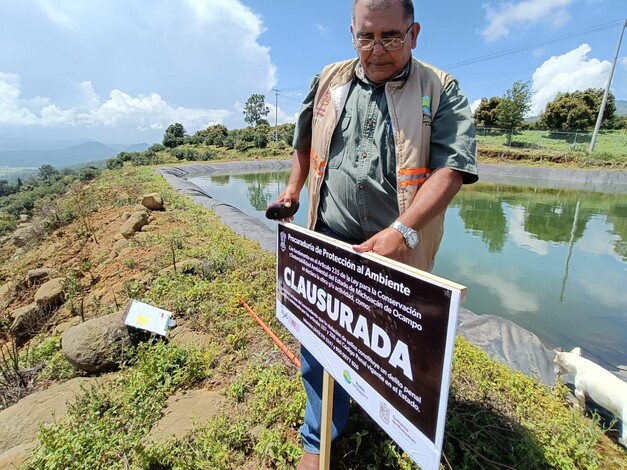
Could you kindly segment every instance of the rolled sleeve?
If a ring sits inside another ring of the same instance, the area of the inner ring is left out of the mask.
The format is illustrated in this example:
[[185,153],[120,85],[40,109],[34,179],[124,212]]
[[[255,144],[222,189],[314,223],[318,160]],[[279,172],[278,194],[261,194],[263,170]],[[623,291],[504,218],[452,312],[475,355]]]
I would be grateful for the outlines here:
[[431,169],[450,168],[462,172],[464,184],[475,183],[478,179],[476,160],[476,146],[474,120],[466,97],[459,88],[457,82],[453,81],[442,92],[440,103],[432,124],[430,159],[430,165]]
[[316,75],[312,80],[309,91],[302,105],[298,115],[295,127],[293,143],[293,146],[295,150],[307,152],[311,149],[313,109],[315,96],[317,91],[319,75]]

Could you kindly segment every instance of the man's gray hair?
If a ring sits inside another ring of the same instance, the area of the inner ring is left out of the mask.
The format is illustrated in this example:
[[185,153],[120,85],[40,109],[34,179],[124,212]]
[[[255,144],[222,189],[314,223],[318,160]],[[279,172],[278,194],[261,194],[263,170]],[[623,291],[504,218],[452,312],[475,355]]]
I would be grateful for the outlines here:
[[369,10],[382,10],[387,8],[393,3],[399,3],[402,5],[404,12],[404,18],[412,23],[415,21],[413,0],[353,0],[353,24],[354,22],[354,11],[356,6],[358,2],[362,1]]

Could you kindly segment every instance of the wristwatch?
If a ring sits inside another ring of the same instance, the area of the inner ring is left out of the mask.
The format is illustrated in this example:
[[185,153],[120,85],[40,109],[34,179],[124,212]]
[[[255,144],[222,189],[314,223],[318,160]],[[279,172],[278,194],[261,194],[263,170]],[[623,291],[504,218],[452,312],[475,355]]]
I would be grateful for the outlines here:
[[419,242],[419,237],[417,231],[405,225],[398,221],[395,221],[389,226],[399,231],[403,235],[405,242],[406,246],[410,249],[415,248]]

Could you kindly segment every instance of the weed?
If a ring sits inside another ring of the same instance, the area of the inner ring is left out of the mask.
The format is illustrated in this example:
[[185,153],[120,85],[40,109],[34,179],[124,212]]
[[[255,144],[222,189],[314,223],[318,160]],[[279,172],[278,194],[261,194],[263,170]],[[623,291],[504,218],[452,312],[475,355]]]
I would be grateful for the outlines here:
[[[18,401],[32,391],[36,377],[37,368],[28,368],[20,354],[15,343],[4,344],[0,342],[0,409],[5,409]],[[23,354],[23,356],[29,355],[27,349]]]
[[[130,281],[125,281],[123,285],[124,289],[124,293],[126,294],[127,298],[134,299],[140,299],[146,290],[144,283],[138,280],[128,280]],[[116,302],[117,305],[117,299]]]
[[148,470],[161,469],[195,469],[230,470],[242,468],[253,450],[253,441],[244,423],[225,416],[220,416],[213,420],[205,427],[194,430],[184,442],[174,442],[161,446],[156,446],[142,451],[141,460],[138,464],[139,468]]
[[77,371],[67,360],[61,349],[61,342],[59,337],[50,337],[45,339],[32,348],[32,353],[27,358],[27,365],[40,370],[36,379],[43,381],[65,381],[77,376]]
[[295,442],[283,433],[275,429],[263,429],[260,437],[255,447],[255,451],[263,458],[267,459],[271,465],[281,468],[293,469],[302,455],[302,449],[301,445]]
[[70,313],[74,316],[79,316],[83,322],[84,320],[84,300],[81,294],[83,292],[84,288],[76,271],[71,270],[65,278],[64,287],[64,292],[68,300]]

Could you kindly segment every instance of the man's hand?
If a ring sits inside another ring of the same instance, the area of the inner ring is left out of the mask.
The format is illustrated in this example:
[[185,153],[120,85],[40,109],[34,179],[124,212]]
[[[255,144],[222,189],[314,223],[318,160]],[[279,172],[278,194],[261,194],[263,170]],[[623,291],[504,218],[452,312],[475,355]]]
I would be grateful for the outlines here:
[[[288,184],[285,189],[281,192],[277,198],[274,203],[283,203],[287,207],[291,207],[295,203],[299,203],[300,192],[294,185]],[[285,222],[292,222],[295,216],[291,216],[281,220]]]
[[[300,192],[304,184],[308,174],[309,166],[309,150],[305,151],[301,150],[296,150],[293,155],[292,166],[290,177],[285,189],[281,192],[275,201],[275,203],[283,203],[286,207],[290,207],[295,202],[299,202],[300,196]],[[283,219],[286,222],[293,222],[294,216]]]
[[360,253],[367,252],[373,252],[397,261],[403,263],[407,263],[409,256],[411,250],[406,245],[403,235],[397,230],[393,228],[386,228],[361,244],[351,246],[355,251]]

